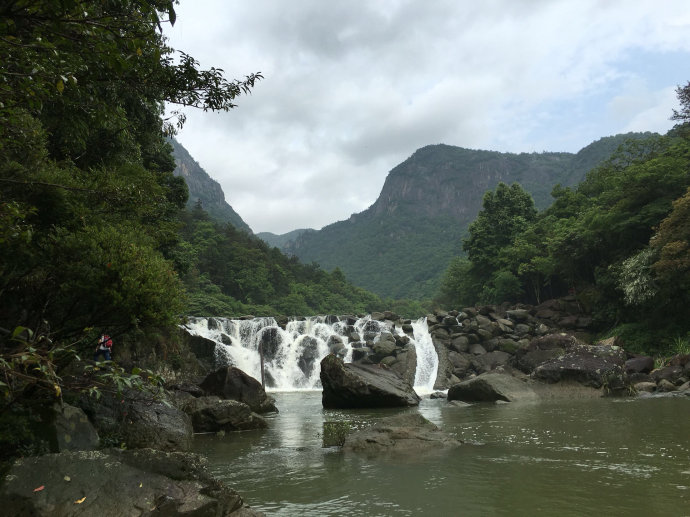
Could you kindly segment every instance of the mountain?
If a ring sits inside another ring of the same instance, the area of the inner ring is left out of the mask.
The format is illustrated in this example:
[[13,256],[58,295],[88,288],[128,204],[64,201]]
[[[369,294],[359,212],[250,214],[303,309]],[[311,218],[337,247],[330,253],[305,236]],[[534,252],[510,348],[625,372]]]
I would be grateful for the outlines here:
[[173,150],[173,154],[176,164],[174,175],[183,177],[188,187],[189,195],[187,206],[191,209],[200,200],[205,211],[214,219],[219,222],[229,223],[237,228],[252,234],[251,229],[226,201],[224,193],[219,183],[210,177],[206,172],[181,144],[174,139],[170,140]]
[[509,184],[517,182],[532,194],[537,208],[546,208],[551,202],[550,192],[555,185],[573,186],[580,182],[588,171],[607,158],[628,138],[645,138],[652,133],[629,133],[600,139],[576,153],[557,152],[517,154],[468,149],[441,144],[423,147],[389,172],[377,201],[366,210],[316,231],[305,232],[283,244],[282,250],[297,256],[305,263],[316,262],[326,269],[340,268],[353,283],[386,297],[421,299],[433,296],[436,292],[442,275],[452,257],[462,253],[462,241],[468,227],[481,208],[484,193],[495,188],[500,181]]
[[283,248],[287,243],[296,239],[304,233],[317,231],[313,229],[297,229],[284,234],[279,235],[269,232],[261,232],[255,235],[268,244],[273,247]]

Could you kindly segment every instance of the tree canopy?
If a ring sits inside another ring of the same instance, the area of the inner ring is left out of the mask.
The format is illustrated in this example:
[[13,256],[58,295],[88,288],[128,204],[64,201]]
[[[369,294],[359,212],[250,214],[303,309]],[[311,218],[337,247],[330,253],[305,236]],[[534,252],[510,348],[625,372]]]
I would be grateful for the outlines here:
[[687,130],[690,96],[690,83],[678,90],[681,109],[673,117],[683,123],[664,136],[654,135],[626,142],[603,164],[591,170],[576,188],[555,187],[553,191],[554,204],[537,214],[514,185],[515,195],[504,185],[485,195],[483,209],[470,227],[470,237],[463,243],[468,258],[453,260],[446,273],[439,300],[447,304],[470,304],[478,302],[515,302],[538,303],[545,298],[575,293],[583,306],[591,309],[600,329],[634,328],[636,335],[629,340],[651,349],[661,345],[651,337],[649,329],[664,328],[666,333],[683,335],[689,331],[688,293],[688,189],[690,185],[690,134]]

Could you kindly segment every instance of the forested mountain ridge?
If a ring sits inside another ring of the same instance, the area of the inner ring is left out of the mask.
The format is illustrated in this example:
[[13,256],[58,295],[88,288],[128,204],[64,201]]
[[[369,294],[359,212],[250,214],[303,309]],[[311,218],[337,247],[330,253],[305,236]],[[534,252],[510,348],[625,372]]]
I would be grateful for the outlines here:
[[285,244],[297,238],[304,233],[317,231],[313,229],[296,229],[284,234],[275,234],[271,232],[260,232],[255,235],[271,246],[277,247],[282,249]]
[[418,150],[409,158],[391,170],[375,203],[365,211],[325,227],[319,231],[300,234],[298,238],[284,244],[283,249],[308,263],[314,261],[327,269],[339,267],[352,282],[383,296],[420,299],[433,296],[439,285],[439,279],[452,257],[461,253],[461,242],[469,224],[480,210],[483,194],[501,182],[508,183],[518,182],[532,195],[538,208],[544,208],[551,203],[550,193],[554,185],[573,186],[583,179],[586,173],[604,160],[627,139],[645,138],[651,133],[630,133],[603,138],[585,147],[577,153],[523,153],[519,154],[467,149],[443,144],[426,146]]
[[172,146],[175,163],[174,175],[185,179],[189,192],[187,207],[191,209],[200,201],[205,211],[214,219],[222,223],[227,222],[240,229],[252,234],[250,227],[230,205],[226,200],[225,195],[219,183],[210,176],[178,141],[174,138],[169,140]]

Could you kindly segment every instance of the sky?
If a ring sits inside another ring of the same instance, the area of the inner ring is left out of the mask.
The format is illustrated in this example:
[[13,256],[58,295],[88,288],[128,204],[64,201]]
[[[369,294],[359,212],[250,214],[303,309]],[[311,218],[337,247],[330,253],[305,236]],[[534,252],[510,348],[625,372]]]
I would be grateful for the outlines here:
[[187,120],[177,139],[224,190],[226,199],[255,232],[285,233],[298,228],[319,228],[366,209],[376,200],[389,171],[423,146],[441,143],[468,148],[509,152],[576,151],[601,137],[632,131],[665,132],[674,125],[669,118],[678,106],[675,89],[690,82],[690,4],[685,0],[396,0],[181,0],[175,25],[164,29],[170,45],[195,57],[203,68],[220,67],[231,80],[259,71],[264,77],[249,95],[236,98],[237,109],[218,113],[186,109]]

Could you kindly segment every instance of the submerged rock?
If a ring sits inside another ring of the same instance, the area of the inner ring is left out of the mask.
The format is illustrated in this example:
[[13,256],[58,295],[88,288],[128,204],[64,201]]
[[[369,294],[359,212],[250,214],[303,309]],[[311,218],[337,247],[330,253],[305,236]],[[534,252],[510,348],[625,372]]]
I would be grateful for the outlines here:
[[452,386],[448,391],[447,398],[449,401],[458,400],[465,402],[489,402],[504,401],[508,402],[536,400],[537,396],[533,389],[524,381],[510,375],[494,373],[487,373]]
[[415,406],[419,404],[420,399],[410,384],[393,371],[379,365],[347,364],[334,355],[329,355],[322,359],[320,377],[323,386],[322,403],[324,408],[351,408],[396,407]]
[[263,413],[277,411],[274,399],[267,395],[261,383],[238,368],[230,366],[221,368],[207,375],[200,385],[205,392],[210,395],[215,395],[223,399],[235,400],[247,404],[255,413]]
[[461,445],[462,443],[443,432],[434,424],[418,413],[406,413],[401,415],[382,419],[369,427],[351,434],[346,437],[343,447],[344,450],[369,454],[382,453],[396,453],[416,454],[442,450]]
[[112,449],[106,451],[70,452],[20,459],[9,470],[0,489],[0,507],[14,515],[63,517],[78,515],[97,515],[101,517],[119,517],[123,515],[255,516],[262,515],[245,506],[240,495],[206,473],[204,460],[198,455],[187,453],[167,453],[146,449],[131,451]]

